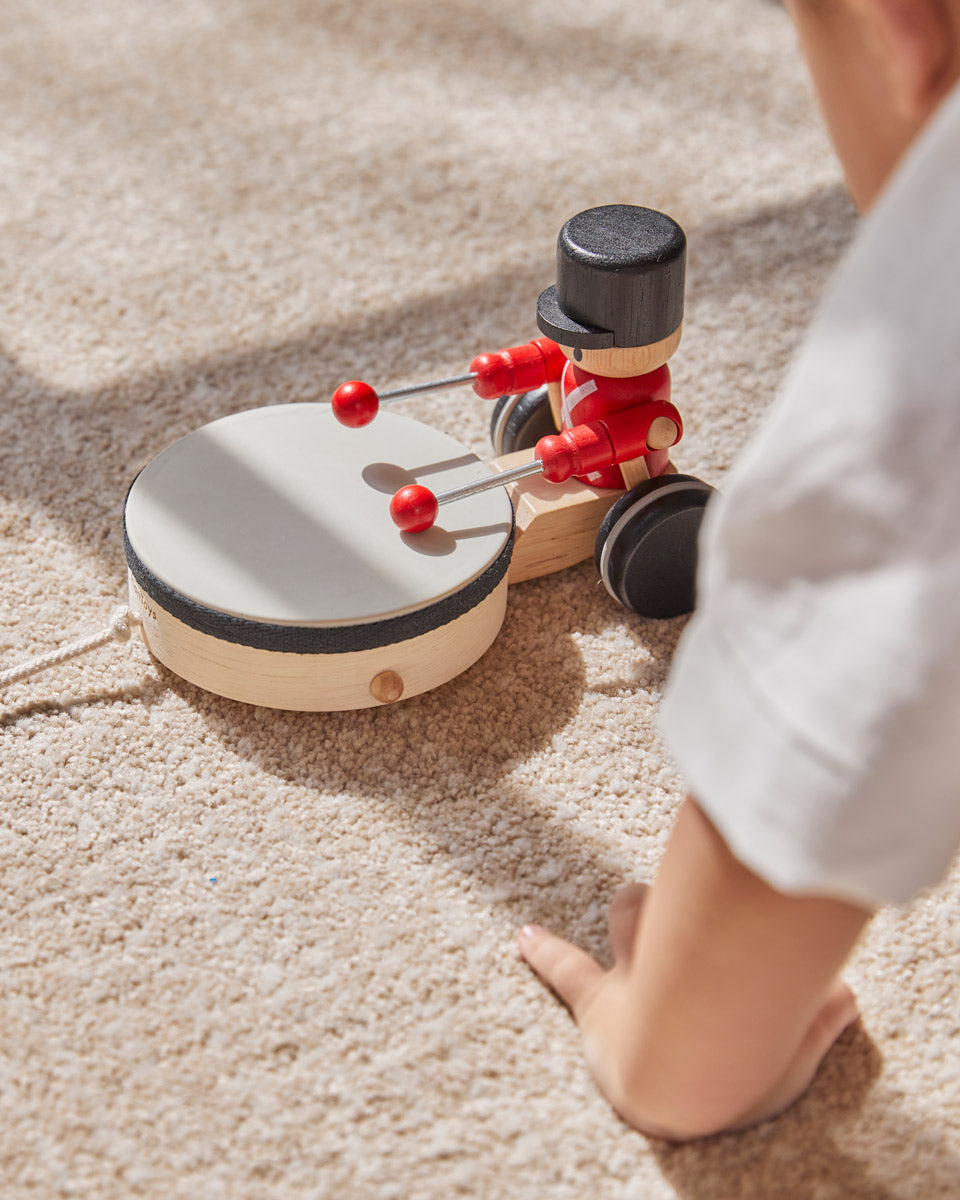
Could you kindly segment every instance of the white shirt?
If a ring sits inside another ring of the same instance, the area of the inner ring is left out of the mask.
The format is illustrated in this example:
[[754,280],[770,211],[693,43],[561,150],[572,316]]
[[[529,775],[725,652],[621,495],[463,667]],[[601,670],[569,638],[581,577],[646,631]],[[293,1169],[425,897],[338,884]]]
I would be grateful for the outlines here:
[[708,510],[702,528],[698,610],[681,641],[660,715],[663,733],[696,798],[739,859],[778,890],[838,896],[871,907],[904,900],[941,877],[960,843],[960,88],[947,98],[859,229],[759,435]]

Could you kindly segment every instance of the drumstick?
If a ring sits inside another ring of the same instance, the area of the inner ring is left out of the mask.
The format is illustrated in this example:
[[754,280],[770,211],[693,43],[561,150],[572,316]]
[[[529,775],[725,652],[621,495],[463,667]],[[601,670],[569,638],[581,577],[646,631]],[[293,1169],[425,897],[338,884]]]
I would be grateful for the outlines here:
[[404,533],[424,532],[434,524],[440,506],[539,473],[551,482],[561,483],[573,476],[582,477],[599,470],[640,456],[651,450],[666,448],[679,440],[682,428],[677,410],[667,401],[654,401],[612,415],[603,420],[578,425],[540,439],[535,445],[533,461],[437,495],[422,485],[410,484],[400,489],[391,499],[390,512],[394,522]]
[[448,378],[412,385],[378,393],[371,385],[359,380],[346,381],[335,390],[331,401],[333,413],[339,422],[350,427],[361,427],[370,423],[376,415],[381,402],[408,397],[422,392],[472,383],[475,392],[483,399],[494,399],[505,393],[516,394],[539,386],[549,377],[556,377],[559,363],[565,360],[558,346],[547,339],[541,338],[519,346],[510,347],[496,352],[477,355],[470,364],[468,373]]
[[449,502],[475,495],[493,488],[503,486],[525,477],[543,472],[543,464],[538,458],[531,462],[459,487],[438,495],[422,485],[410,484],[400,489],[391,499],[390,512],[394,523],[404,532],[413,533],[425,531],[435,523],[439,507]]
[[345,426],[358,428],[370,423],[376,415],[380,404],[432,390],[436,390],[472,382],[477,378],[477,373],[472,371],[466,374],[390,390],[379,393],[368,384],[359,380],[348,381],[340,385],[334,393],[331,402],[334,414],[339,422]]

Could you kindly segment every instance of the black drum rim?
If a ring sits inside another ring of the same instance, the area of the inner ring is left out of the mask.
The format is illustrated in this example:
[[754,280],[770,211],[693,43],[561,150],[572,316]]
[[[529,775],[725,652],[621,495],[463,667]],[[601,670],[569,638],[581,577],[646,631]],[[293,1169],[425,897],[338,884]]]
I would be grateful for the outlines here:
[[345,654],[396,644],[427,634],[474,610],[497,588],[509,569],[515,536],[515,521],[500,553],[486,569],[462,587],[437,601],[410,612],[387,618],[352,624],[311,625],[260,621],[210,608],[181,593],[159,578],[142,562],[130,542],[124,512],[123,535],[125,557],[131,576],[144,593],[171,616],[200,633],[231,643],[256,649],[293,654]]

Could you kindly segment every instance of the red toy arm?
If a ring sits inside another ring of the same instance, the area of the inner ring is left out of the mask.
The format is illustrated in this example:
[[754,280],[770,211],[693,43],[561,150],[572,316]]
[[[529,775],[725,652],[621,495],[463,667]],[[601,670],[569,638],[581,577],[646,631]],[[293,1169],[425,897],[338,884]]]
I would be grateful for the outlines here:
[[502,473],[461,487],[439,496],[420,484],[410,484],[400,489],[393,497],[390,507],[391,518],[399,528],[408,533],[422,532],[434,525],[440,505],[537,473],[553,483],[562,483],[570,478],[587,476],[594,472],[666,447],[647,445],[651,427],[658,418],[665,418],[676,427],[670,444],[676,444],[682,433],[682,423],[678,411],[667,401],[650,401],[600,420],[580,424],[540,439],[536,444],[533,460]]
[[483,399],[495,399],[502,395],[516,394],[534,389],[559,378],[567,359],[555,342],[547,338],[539,338],[525,344],[490,353],[483,353],[474,358],[470,365],[470,371],[476,375],[473,386],[477,394]]
[[651,427],[658,418],[666,418],[676,426],[676,432],[670,445],[676,444],[682,435],[682,421],[676,408],[667,401],[650,401],[629,409],[625,409],[601,419],[569,428],[556,435],[548,435],[538,441],[534,454],[543,464],[543,477],[553,482],[562,482],[572,476],[581,477],[666,447],[648,445],[648,438]]
[[379,393],[364,381],[352,380],[341,384],[333,394],[331,407],[335,417],[341,424],[356,428],[369,424],[375,417],[382,402],[409,396],[422,392],[471,382],[476,393],[483,399],[495,399],[502,395],[519,393],[532,390],[547,382],[559,379],[567,360],[556,343],[546,338],[540,338],[526,344],[491,353],[479,354],[471,364],[469,374],[413,385]]

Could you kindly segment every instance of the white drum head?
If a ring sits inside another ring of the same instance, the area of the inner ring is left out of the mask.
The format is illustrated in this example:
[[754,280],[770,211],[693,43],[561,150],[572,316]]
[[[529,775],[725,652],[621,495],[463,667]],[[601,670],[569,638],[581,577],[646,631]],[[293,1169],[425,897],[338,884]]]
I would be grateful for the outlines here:
[[[389,500],[404,483],[420,482],[438,493],[490,474],[475,456],[444,433],[390,412],[381,412],[371,425],[355,430],[340,425],[326,405],[297,404],[260,408],[222,418],[188,435],[159,454],[136,478],[128,494],[123,520],[127,559],[138,607],[165,614],[200,637],[271,655],[309,656],[314,674],[350,666],[346,657],[415,642],[481,608],[505,579],[512,545],[513,513],[507,494],[499,487],[443,508],[435,528],[419,534],[401,534],[390,519]],[[323,683],[308,704],[279,702],[280,707],[358,707],[357,702],[324,704]],[[152,643],[148,610],[144,628],[152,650],[164,662],[160,635]],[[222,680],[211,689],[246,700],[251,691],[224,690]],[[175,671],[200,682],[178,653]],[[363,679],[361,693],[369,694],[370,679]],[[461,660],[446,678],[467,666]]]

